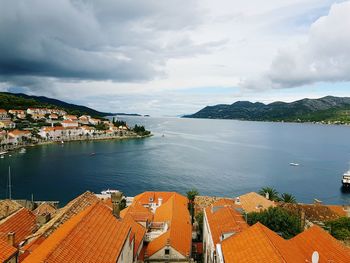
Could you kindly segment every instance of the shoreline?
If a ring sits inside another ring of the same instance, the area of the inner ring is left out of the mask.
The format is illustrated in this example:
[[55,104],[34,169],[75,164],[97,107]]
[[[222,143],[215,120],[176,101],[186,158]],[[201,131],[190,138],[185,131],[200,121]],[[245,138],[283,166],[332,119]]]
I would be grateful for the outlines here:
[[283,121],[263,120],[253,120],[239,119],[219,118],[208,118],[200,117],[202,118],[196,117],[179,117],[177,118],[184,119],[192,119],[211,120],[224,120],[233,121],[252,122],[271,123],[278,123],[297,124],[311,124],[315,125],[334,126],[350,126],[350,123],[328,123],[324,122],[300,121],[301,122],[295,121]]
[[153,136],[152,132],[151,134],[145,135],[135,135],[115,136],[108,137],[94,138],[87,138],[89,139],[83,138],[76,138],[67,140],[43,141],[42,142],[19,145],[11,145],[14,147],[9,149],[2,148],[1,152],[2,151],[6,152],[6,154],[15,151],[19,150],[22,148],[34,147],[39,146],[46,145],[59,144],[63,141],[64,143],[81,142],[103,141],[108,140],[118,140],[139,139],[145,139]]

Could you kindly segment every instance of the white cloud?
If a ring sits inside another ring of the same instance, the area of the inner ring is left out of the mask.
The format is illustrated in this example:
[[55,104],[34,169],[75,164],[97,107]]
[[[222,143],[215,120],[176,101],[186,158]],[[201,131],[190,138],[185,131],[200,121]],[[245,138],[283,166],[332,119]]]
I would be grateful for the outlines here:
[[269,71],[261,77],[250,79],[243,83],[243,87],[254,88],[260,87],[283,88],[297,87],[308,84],[319,82],[333,82],[350,81],[350,36],[349,32],[350,26],[350,0],[332,5],[328,14],[319,18],[311,26],[306,41],[293,48],[287,49],[282,49],[273,60]]

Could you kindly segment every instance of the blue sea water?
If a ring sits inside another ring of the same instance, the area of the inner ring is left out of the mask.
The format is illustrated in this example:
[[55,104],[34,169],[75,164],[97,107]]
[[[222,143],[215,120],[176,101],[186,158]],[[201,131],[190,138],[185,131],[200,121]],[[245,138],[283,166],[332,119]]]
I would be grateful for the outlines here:
[[[197,188],[201,194],[206,195],[232,197],[246,192],[259,190],[262,186],[273,186],[280,192],[286,192],[294,194],[299,202],[312,202],[314,198],[333,204],[350,204],[350,194],[341,191],[341,176],[349,168],[350,154],[350,127],[307,124],[276,123],[221,120],[138,117],[123,117],[130,124],[143,124],[154,133],[153,137],[147,139],[98,141],[92,142],[77,142],[39,146],[28,148],[25,154],[15,153],[0,160],[0,198],[6,197],[7,193],[6,189],[9,164],[12,172],[13,198],[31,198],[32,192],[35,200],[58,200],[63,204],[85,191],[89,190],[99,193],[102,189],[113,188],[121,190],[127,195],[132,196],[146,190],[175,191],[182,193],[193,187]],[[290,166],[290,162],[300,163],[298,167]]]

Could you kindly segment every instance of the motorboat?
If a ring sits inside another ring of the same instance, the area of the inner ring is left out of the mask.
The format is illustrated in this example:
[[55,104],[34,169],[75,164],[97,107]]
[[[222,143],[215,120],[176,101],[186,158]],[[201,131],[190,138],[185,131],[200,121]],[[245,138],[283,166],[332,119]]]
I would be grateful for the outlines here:
[[117,193],[120,191],[118,190],[112,189],[109,189],[101,191],[101,194],[104,195],[111,195],[113,193]]
[[300,164],[292,162],[288,164],[291,166],[299,166]]
[[350,170],[349,170],[343,174],[342,181],[342,185],[345,187],[349,187],[350,185]]

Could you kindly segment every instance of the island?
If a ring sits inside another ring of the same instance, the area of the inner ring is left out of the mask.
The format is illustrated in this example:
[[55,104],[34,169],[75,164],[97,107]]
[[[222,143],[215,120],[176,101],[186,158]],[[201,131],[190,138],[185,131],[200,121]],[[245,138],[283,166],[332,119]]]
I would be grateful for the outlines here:
[[327,96],[319,99],[307,99],[307,98],[289,103],[283,102],[275,102],[268,104],[258,102],[240,101],[234,103],[230,105],[223,104],[212,106],[208,106],[193,114],[182,116],[185,118],[198,118],[221,119],[230,119],[256,121],[290,122],[307,122],[327,124],[350,124],[350,97],[341,97]]

